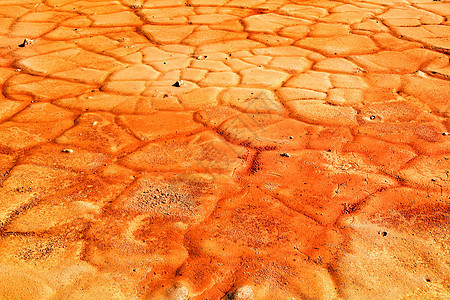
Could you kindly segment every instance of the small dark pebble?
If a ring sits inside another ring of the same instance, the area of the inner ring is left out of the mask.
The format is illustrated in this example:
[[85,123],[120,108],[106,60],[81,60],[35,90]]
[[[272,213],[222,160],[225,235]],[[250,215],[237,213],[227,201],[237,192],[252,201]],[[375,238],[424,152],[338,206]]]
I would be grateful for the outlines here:
[[376,116],[372,115],[370,117],[371,120],[375,119],[375,117]]
[[388,235],[389,234],[385,231],[380,231],[379,234],[384,237]]
[[280,156],[285,157],[290,157],[290,154],[288,153],[281,153]]
[[23,43],[17,46],[20,47],[26,47],[24,46],[28,45],[32,43],[32,40],[24,39]]
[[182,81],[176,81],[172,86],[176,87],[180,87],[182,85]]

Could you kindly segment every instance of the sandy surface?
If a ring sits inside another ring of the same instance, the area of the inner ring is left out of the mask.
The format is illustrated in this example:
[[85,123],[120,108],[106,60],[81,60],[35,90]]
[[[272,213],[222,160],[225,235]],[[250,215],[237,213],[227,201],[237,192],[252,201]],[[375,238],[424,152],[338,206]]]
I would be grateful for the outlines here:
[[424,299],[450,299],[450,64],[450,1],[426,0],[303,1],[297,0],[136,0],[107,1],[45,0],[0,0],[0,260],[0,299]]

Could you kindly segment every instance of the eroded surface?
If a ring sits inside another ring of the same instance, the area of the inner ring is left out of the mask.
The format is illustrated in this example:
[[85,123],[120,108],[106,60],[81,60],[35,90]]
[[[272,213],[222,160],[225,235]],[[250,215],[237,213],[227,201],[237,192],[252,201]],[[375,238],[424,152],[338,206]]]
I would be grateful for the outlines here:
[[2,0],[0,8],[0,299],[433,299],[450,299],[449,225],[450,219],[450,64],[450,2],[442,0],[393,0],[336,1],[318,0],[131,0],[109,1],[43,0]]

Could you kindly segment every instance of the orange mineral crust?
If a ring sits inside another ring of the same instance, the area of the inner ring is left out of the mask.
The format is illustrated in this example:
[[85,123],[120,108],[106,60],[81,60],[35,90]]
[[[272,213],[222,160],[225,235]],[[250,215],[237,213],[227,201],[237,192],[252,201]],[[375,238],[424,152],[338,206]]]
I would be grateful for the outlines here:
[[0,299],[73,299],[262,300],[341,299],[450,299],[450,0],[48,0],[0,0]]

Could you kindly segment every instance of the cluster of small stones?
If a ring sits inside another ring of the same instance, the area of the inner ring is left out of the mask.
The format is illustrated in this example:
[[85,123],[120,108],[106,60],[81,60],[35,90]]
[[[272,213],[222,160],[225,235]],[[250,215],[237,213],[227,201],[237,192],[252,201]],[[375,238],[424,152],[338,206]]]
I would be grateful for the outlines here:
[[73,0],[1,0],[0,5],[0,255],[0,299],[450,299],[450,134],[450,20],[450,1],[427,0],[146,0],[79,1]]

